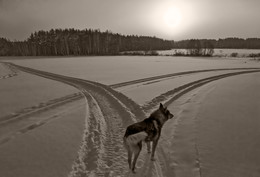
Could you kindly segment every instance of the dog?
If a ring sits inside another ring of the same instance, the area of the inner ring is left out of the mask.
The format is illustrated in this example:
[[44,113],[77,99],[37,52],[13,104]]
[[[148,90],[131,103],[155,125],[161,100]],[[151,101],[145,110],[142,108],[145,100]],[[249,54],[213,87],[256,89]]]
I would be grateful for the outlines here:
[[[142,141],[146,142],[147,143],[147,147],[148,153],[151,153],[150,148],[151,150],[151,146],[150,142],[152,142],[153,143],[152,148],[151,160],[153,161],[155,160],[154,156],[156,147],[161,134],[161,130],[165,122],[170,119],[174,117],[174,115],[170,113],[170,111],[160,103],[160,104],[159,108],[152,113],[149,117],[140,122],[135,123],[127,127],[123,140],[124,145],[127,150],[128,154],[128,160],[129,168],[134,174],[135,172],[135,165],[138,157],[142,148]],[[133,154],[134,156],[133,162],[132,163],[132,158]]]

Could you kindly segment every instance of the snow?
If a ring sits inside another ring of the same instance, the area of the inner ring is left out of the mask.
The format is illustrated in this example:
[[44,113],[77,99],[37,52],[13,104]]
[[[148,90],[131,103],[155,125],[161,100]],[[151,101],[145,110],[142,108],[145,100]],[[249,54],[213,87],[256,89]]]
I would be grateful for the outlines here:
[[74,88],[55,81],[49,80],[35,76],[25,73],[19,73],[19,76],[12,77],[5,79],[0,80],[1,85],[0,90],[0,119],[3,117],[16,112],[24,108],[28,108],[36,106],[40,103],[44,103],[50,100],[55,99],[60,97],[78,92],[78,90]]
[[54,73],[89,80],[99,82],[108,85],[137,79],[144,78],[166,74],[186,71],[206,69],[222,68],[255,67],[255,62],[246,62],[250,59],[230,59],[199,57],[176,57],[154,56],[97,56],[95,57],[72,57],[50,58],[24,59],[16,60],[12,60],[13,63],[20,65],[29,67]]
[[[11,176],[96,176],[188,176],[249,176],[256,176],[259,172],[258,165],[260,160],[258,147],[259,131],[259,94],[255,91],[259,89],[259,69],[250,70],[246,68],[259,67],[259,63],[245,59],[190,58],[154,57],[131,57],[119,56],[117,57],[86,57],[19,60],[11,61],[17,64],[42,70],[47,72],[28,69],[18,66],[16,70],[22,70],[30,73],[19,72],[18,76],[0,81],[6,81],[2,88],[10,88],[6,94],[13,99],[17,98],[13,94],[19,87],[9,87],[14,83],[11,79],[16,80],[20,77],[27,81],[21,86],[35,88],[34,95],[43,95],[46,90],[29,82],[42,83],[43,88],[51,85],[57,87],[52,91],[63,96],[66,91],[59,91],[66,88],[62,83],[60,90],[55,83],[62,82],[74,86],[73,91],[80,91],[86,100],[82,99],[40,112],[20,120],[1,125],[0,140],[0,174],[6,177]],[[152,162],[144,147],[137,163],[137,175],[132,174],[128,170],[126,151],[123,146],[122,139],[125,129],[130,124],[141,120],[157,106],[160,102],[167,104],[169,109],[175,116],[173,120],[169,120],[163,128],[162,135],[155,155],[156,161]],[[128,85],[117,87],[116,91],[107,86],[91,81],[96,81],[106,84],[112,84],[129,81]],[[192,71],[188,74],[182,74],[169,77],[151,78],[155,76],[176,73],[184,71]],[[56,81],[44,79],[31,74],[36,74]],[[206,69],[210,71],[198,73],[194,71]],[[135,79],[149,78],[139,82]],[[210,69],[224,69],[228,70],[216,71]],[[57,75],[51,73],[72,76],[68,77]],[[244,68],[237,70],[230,70],[233,68]],[[3,101],[0,105],[7,106]],[[82,81],[76,78],[88,79]],[[26,92],[25,88],[22,92]]]

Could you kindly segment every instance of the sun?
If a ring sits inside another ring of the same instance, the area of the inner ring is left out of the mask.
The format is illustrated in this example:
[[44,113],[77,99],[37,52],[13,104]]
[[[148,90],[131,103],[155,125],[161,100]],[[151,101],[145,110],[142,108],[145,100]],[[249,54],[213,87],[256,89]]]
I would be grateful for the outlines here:
[[158,34],[158,36],[162,36],[165,38],[173,38],[178,37],[186,33],[196,21],[196,15],[194,12],[194,6],[187,2],[179,0],[171,1],[173,0],[167,0],[163,1],[159,1],[151,6],[149,13],[149,17],[147,17],[147,22],[150,26],[154,33]]
[[166,27],[172,29],[172,28],[176,28],[180,25],[181,19],[181,13],[179,9],[175,7],[168,7],[168,9],[167,7],[163,13],[163,21]]

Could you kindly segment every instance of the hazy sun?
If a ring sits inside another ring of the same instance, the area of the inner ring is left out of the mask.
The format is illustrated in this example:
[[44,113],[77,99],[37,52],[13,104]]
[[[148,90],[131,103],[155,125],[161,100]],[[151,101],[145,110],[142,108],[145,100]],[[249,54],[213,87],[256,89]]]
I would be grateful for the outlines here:
[[165,12],[163,12],[163,22],[164,22],[166,27],[171,28],[177,28],[181,21],[181,14],[180,10],[175,7],[169,7],[165,9]]
[[183,34],[189,29],[190,29],[191,24],[193,23],[195,14],[193,12],[193,8],[189,3],[179,0],[174,1],[174,2],[171,0],[167,0],[163,2],[159,1],[151,8],[151,12],[149,14],[149,19],[151,20],[148,20],[152,28],[158,32],[158,34],[160,34],[168,38],[171,37],[175,37],[179,35]]

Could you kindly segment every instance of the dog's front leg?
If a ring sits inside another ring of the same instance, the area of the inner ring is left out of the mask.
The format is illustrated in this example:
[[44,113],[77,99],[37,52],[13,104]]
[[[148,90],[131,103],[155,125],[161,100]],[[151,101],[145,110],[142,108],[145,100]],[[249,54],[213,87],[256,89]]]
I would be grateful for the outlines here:
[[151,160],[154,161],[155,161],[155,160],[154,156],[156,147],[158,143],[159,138],[158,138],[154,140],[153,141],[152,152],[151,156]]

